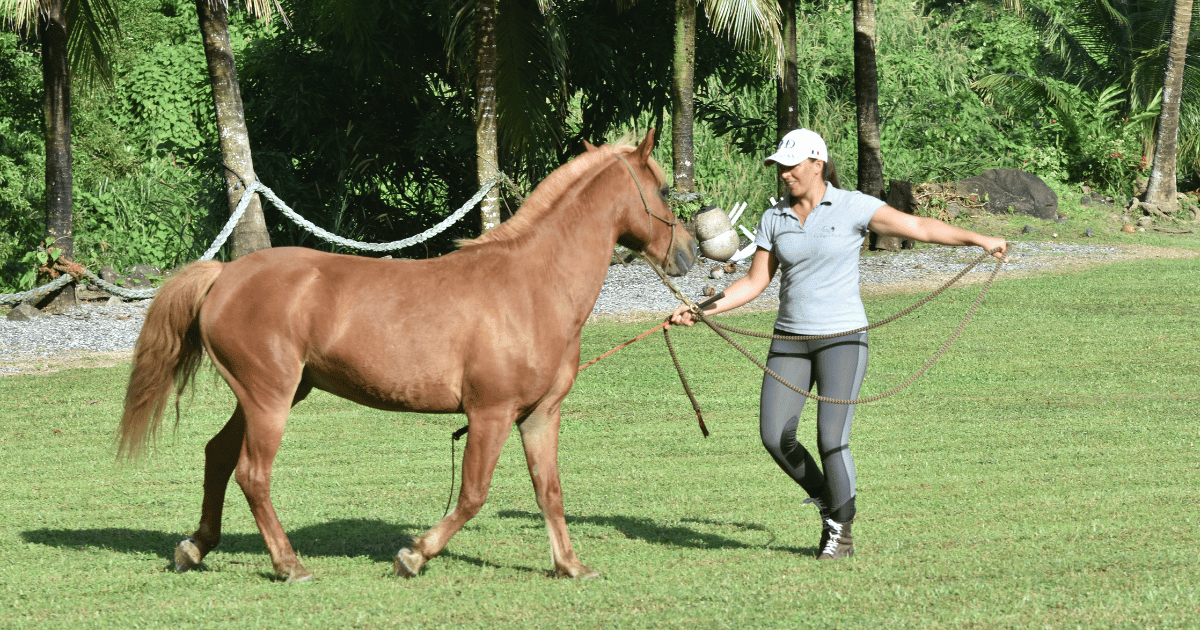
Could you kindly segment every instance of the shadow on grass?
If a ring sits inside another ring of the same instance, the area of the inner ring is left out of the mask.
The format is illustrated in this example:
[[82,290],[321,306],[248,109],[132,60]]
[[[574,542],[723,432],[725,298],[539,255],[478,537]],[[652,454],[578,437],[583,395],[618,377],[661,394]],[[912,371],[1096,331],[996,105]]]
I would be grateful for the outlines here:
[[[588,524],[612,529],[629,538],[642,540],[654,544],[703,549],[772,549],[799,554],[812,554],[813,548],[773,547],[774,533],[760,524],[688,519],[682,521],[700,526],[664,525],[647,518],[615,515],[611,516],[569,517],[567,523]],[[288,531],[289,540],[302,557],[366,557],[375,562],[391,562],[397,550],[427,528],[418,525],[389,523],[375,519],[340,519]],[[124,528],[96,528],[92,529],[40,529],[21,532],[25,542],[63,549],[104,549],[122,553],[148,553],[156,555],[168,564],[173,562],[175,548],[187,535],[182,533]],[[215,553],[266,554],[265,544],[258,533],[225,533]],[[438,555],[480,567],[503,568],[545,574],[545,569],[519,566],[505,566],[480,558],[452,552],[452,546]],[[748,543],[710,530],[764,532],[768,538],[765,543]],[[497,513],[500,517],[542,522],[541,513],[508,510]],[[269,567],[270,561],[264,558],[261,564]]]
[[[424,531],[424,527],[408,524],[401,525],[372,519],[342,519],[290,530],[286,533],[294,548],[304,557],[367,557],[376,562],[389,562],[400,547],[409,544],[414,535]],[[190,534],[123,528],[101,528],[97,529],[41,529],[22,532],[22,539],[26,542],[67,549],[98,548],[124,553],[152,553],[168,561],[173,561],[175,546]],[[266,554],[265,542],[258,533],[224,533],[215,552],[261,554]],[[467,557],[460,560],[471,562]]]
[[[686,518],[681,521],[701,526],[697,528],[680,525],[666,525],[649,518],[620,515],[600,516],[567,517],[568,526],[574,523],[589,524],[614,529],[628,538],[641,540],[654,544],[703,549],[772,549],[799,554],[815,555],[816,547],[779,547],[772,544],[776,538],[774,532],[761,524],[719,521],[706,519]],[[766,533],[767,539],[764,543],[751,543],[710,531],[700,531],[720,529],[726,531]],[[543,522],[542,514],[516,510],[505,510],[497,513],[499,517],[531,520]]]

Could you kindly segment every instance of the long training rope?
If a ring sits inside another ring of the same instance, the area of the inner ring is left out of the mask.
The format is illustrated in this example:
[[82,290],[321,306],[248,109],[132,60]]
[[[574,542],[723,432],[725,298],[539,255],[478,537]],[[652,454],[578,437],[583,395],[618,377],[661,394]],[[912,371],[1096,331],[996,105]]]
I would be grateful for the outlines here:
[[[897,393],[910,385],[927,371],[951,346],[971,319],[999,273],[1004,260],[997,260],[994,268],[979,295],[956,330],[935,354],[919,369],[901,384],[883,393],[868,397],[851,400],[829,398],[814,394],[788,382],[755,357],[728,335],[726,331],[755,337],[776,340],[813,340],[833,338],[874,329],[898,320],[930,302],[962,278],[979,264],[995,254],[998,249],[985,252],[956,275],[930,294],[909,307],[890,317],[854,330],[825,335],[778,335],[740,329],[715,322],[703,313],[703,307],[715,299],[696,305],[686,298],[682,293],[652,261],[646,260],[674,295],[684,303],[695,316],[762,370],[785,386],[810,399],[837,404],[863,404],[877,401]],[[709,433],[704,423],[699,405],[687,382],[683,369],[674,350],[668,327],[660,326],[670,354],[684,389],[695,411],[703,435],[707,437]]]
[[830,398],[814,394],[786,381],[730,337],[725,331],[761,338],[797,341],[827,339],[862,332],[883,326],[909,314],[931,301],[959,280],[994,252],[985,252],[957,275],[932,293],[913,305],[886,319],[851,331],[827,335],[803,336],[777,335],[739,329],[714,322],[699,309],[695,312],[696,316],[728,343],[749,359],[765,373],[771,376],[785,386],[811,399],[821,402],[850,405],[865,404],[886,398],[908,387],[927,371],[949,348],[957,339],[970,321],[995,280],[1004,262],[998,260],[978,296],[959,325],[943,345],[926,363],[903,382],[889,390],[872,396],[850,400]]

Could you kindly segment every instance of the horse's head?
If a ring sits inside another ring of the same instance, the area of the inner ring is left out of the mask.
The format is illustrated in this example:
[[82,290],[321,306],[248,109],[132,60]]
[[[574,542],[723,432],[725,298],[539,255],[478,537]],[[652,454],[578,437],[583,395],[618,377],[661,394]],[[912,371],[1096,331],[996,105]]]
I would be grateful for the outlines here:
[[[652,128],[638,147],[617,149],[616,154],[621,165],[618,170],[624,174],[634,203],[627,205],[618,243],[632,250],[641,252],[645,257],[660,265],[669,276],[683,276],[697,260],[697,243],[667,205],[665,179],[662,170],[650,156],[655,132]],[[597,148],[585,142],[587,149],[591,151]]]

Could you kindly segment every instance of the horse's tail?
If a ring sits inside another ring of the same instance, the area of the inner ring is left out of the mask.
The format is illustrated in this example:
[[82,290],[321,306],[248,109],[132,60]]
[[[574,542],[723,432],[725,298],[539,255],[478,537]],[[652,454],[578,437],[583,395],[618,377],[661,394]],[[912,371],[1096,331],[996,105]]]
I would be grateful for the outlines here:
[[135,348],[132,368],[125,398],[124,411],[118,431],[118,456],[133,456],[142,451],[148,438],[153,441],[160,426],[166,405],[174,388],[176,399],[176,415],[178,419],[178,399],[191,383],[204,355],[198,320],[201,306],[210,288],[223,269],[223,262],[201,261],[188,266],[159,290],[149,309]]

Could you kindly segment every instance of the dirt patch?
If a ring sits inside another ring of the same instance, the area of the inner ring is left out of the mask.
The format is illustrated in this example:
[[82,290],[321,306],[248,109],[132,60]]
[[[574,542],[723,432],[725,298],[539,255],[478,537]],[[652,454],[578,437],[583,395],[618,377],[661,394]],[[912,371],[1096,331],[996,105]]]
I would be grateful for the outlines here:
[[111,367],[129,363],[134,353],[130,350],[124,351],[102,352],[68,351],[55,355],[26,359],[0,361],[0,377],[20,374],[25,375],[35,375],[48,374],[64,370],[92,368]]

